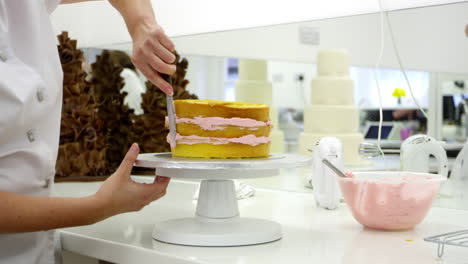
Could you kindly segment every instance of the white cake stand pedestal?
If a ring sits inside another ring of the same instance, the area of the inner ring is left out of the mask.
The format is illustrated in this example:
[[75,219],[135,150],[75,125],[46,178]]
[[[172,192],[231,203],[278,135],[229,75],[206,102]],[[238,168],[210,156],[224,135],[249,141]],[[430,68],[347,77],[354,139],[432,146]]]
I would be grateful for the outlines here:
[[202,179],[195,217],[175,219],[157,223],[153,231],[153,238],[159,241],[174,244],[196,246],[209,246],[213,247],[253,245],[271,242],[281,239],[282,235],[280,224],[267,220],[252,218],[240,218],[236,194],[233,179],[268,177],[278,175],[281,168],[290,168],[308,166],[312,163],[312,157],[290,154],[272,154],[269,158],[255,159],[194,159],[172,158],[171,153],[162,153],[154,154],[139,154],[135,166],[139,167],[156,168],[156,175],[178,178]]

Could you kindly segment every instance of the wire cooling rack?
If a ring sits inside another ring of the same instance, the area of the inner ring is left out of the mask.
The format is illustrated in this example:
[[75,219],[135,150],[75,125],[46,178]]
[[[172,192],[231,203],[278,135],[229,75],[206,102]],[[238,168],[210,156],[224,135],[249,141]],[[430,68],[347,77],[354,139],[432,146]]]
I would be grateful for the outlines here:
[[430,242],[436,243],[438,244],[437,253],[439,258],[442,258],[445,249],[445,245],[459,246],[464,247],[468,247],[468,230],[459,230],[461,231],[457,231],[428,237],[424,239],[425,241]]

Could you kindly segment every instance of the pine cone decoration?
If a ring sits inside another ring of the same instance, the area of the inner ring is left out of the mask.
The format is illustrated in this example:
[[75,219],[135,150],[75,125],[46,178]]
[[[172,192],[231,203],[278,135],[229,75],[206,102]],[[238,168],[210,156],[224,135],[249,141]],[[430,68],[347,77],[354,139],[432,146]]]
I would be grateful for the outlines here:
[[59,151],[58,158],[56,165],[56,176],[60,177],[97,176],[104,175],[108,171],[105,159],[105,150],[104,139],[100,134],[101,126],[96,114],[97,110],[97,106],[91,91],[91,86],[85,79],[87,75],[83,68],[84,60],[83,53],[77,49],[77,41],[69,39],[67,31],[58,36],[59,42],[58,49],[64,75],[63,88],[63,101]]
[[124,85],[124,81],[120,74],[123,68],[114,64],[110,58],[110,54],[108,50],[104,50],[101,55],[97,56],[97,60],[92,66],[93,72],[91,81],[98,105],[98,118],[102,121],[104,131],[106,146],[106,153],[107,161],[109,165],[109,169],[113,171],[117,169],[133,141],[132,134],[132,121],[130,117],[134,112],[124,104],[125,93],[121,93],[120,90]]
[[[166,152],[170,151],[170,147],[166,140],[168,130],[165,126],[165,116],[167,115],[166,104],[166,95],[158,88],[149,81],[146,84],[146,92],[142,96],[142,109],[144,110],[144,114],[132,117],[134,118],[134,129],[135,139],[140,145],[141,152],[145,153],[162,152]],[[189,93],[186,89],[189,81],[185,79],[188,65],[188,62],[186,58],[181,59],[179,55],[176,52],[176,64],[177,68],[176,72],[172,77],[172,83],[174,90],[174,99],[197,99],[197,96]]]

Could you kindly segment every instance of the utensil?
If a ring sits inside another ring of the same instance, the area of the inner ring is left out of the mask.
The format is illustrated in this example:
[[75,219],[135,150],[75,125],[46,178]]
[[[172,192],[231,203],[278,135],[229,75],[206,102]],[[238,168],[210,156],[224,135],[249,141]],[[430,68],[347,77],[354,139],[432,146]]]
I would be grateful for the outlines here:
[[[381,153],[379,149],[377,144],[366,142],[364,142],[360,144],[359,150],[359,154],[364,157],[367,158],[373,158],[378,156],[382,154]],[[384,153],[395,154],[399,154],[400,152],[400,150],[396,149],[388,149],[384,150]]]
[[467,197],[468,193],[468,189],[466,188],[468,185],[468,139],[456,158],[453,164],[451,172],[450,177],[446,183],[442,187],[440,192],[441,194],[451,196],[462,201],[464,200],[463,197]]
[[341,141],[335,137],[322,137],[317,143],[313,151],[313,171],[308,178],[308,182],[312,185],[314,197],[318,207],[332,210],[338,207],[341,196],[340,189],[334,172],[327,168],[327,166],[323,164],[323,160],[325,160],[334,167],[343,168],[343,154]]
[[445,249],[445,245],[459,246],[464,247],[468,247],[468,244],[466,244],[466,241],[468,241],[468,230],[461,230],[459,231],[458,231],[447,233],[437,235],[425,238],[424,237],[424,241],[436,243],[438,244],[437,251],[438,257],[441,258],[443,257]]
[[402,171],[421,172],[426,172],[426,173],[430,171],[430,166],[429,164],[430,156],[434,156],[439,163],[438,174],[447,177],[448,173],[448,162],[447,155],[445,150],[442,146],[440,142],[429,136],[420,134],[421,135],[415,135],[408,138],[402,143],[401,148],[401,153],[400,155]]
[[457,156],[453,165],[453,167],[450,180],[454,180],[467,181],[468,179],[468,140],[467,140],[464,146]]
[[343,172],[337,168],[331,163],[326,159],[323,159],[322,162],[335,172],[338,176],[345,178],[347,178]]
[[[176,126],[175,108],[174,105],[173,96],[168,94],[166,98],[167,110],[169,124],[169,128],[168,141],[172,150],[174,148],[176,147],[176,133],[177,135]],[[170,75],[162,75],[163,79],[165,79],[172,87],[172,79]]]

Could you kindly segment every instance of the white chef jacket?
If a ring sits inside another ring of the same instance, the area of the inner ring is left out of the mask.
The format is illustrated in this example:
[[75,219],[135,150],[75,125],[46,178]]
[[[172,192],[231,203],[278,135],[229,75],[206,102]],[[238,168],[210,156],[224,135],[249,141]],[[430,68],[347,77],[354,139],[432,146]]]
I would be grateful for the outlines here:
[[[0,0],[0,190],[33,196],[48,196],[52,187],[58,149],[62,98],[62,82],[63,76],[57,50],[56,41],[48,16],[61,0]],[[15,234],[0,234],[0,263],[17,264],[54,264],[54,231],[48,231],[38,232]]]

